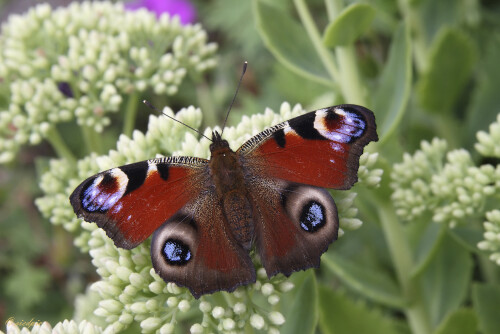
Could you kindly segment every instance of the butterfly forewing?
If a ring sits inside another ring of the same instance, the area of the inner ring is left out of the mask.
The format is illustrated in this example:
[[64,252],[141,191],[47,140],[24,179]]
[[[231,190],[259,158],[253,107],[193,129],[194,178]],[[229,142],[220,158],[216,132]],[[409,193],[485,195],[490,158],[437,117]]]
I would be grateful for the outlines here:
[[357,172],[359,165],[359,157],[362,153],[364,147],[368,142],[377,140],[375,120],[372,112],[364,107],[353,105],[341,105],[311,112],[279,124],[258,134],[242,145],[238,152],[242,157],[242,164],[249,173],[274,178],[279,178],[294,182],[335,189],[349,189],[357,180]]
[[204,188],[210,182],[207,170],[208,160],[188,157],[169,157],[140,162],[111,169],[92,176],[80,184],[74,191],[70,197],[70,201],[77,216],[87,221],[94,222],[105,231],[118,247],[129,249],[136,247],[152,234],[155,230]]

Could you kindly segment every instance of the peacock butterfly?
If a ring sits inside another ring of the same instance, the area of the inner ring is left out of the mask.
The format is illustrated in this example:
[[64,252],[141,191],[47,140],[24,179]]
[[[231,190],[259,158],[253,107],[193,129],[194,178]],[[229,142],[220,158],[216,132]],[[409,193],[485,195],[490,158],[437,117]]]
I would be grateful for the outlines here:
[[174,282],[189,289],[195,298],[221,290],[232,291],[239,286],[256,282],[256,272],[249,253],[254,245],[269,278],[281,272],[287,277],[296,271],[319,266],[321,255],[337,237],[339,224],[336,206],[329,192],[322,188],[349,189],[356,182],[360,156],[368,142],[378,140],[374,115],[366,108],[355,105],[339,105],[313,111],[281,123],[265,130],[246,141],[235,153],[217,131],[212,132],[211,159],[178,156],[158,158],[114,168],[89,177],[76,188],[69,199],[78,217],[97,224],[114,242],[117,247],[132,250],[152,234],[151,259],[156,272],[167,282]]

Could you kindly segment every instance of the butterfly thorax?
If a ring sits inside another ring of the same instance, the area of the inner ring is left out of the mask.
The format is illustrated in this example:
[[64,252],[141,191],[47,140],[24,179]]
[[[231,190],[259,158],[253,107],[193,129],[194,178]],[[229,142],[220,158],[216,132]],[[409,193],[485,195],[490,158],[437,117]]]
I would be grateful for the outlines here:
[[243,171],[237,154],[231,150],[227,141],[222,139],[219,134],[215,132],[213,136],[213,142],[210,146],[211,153],[211,157],[209,165],[211,177],[216,190],[217,197],[221,204],[232,234],[239,243],[246,249],[250,249],[254,234],[252,218],[252,208],[248,196],[248,192],[245,183]]

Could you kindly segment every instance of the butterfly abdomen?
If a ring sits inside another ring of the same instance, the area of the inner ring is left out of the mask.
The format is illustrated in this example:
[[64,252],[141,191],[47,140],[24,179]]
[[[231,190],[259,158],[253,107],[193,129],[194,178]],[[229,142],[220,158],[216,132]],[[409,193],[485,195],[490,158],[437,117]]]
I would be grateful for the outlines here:
[[212,156],[210,162],[210,171],[212,179],[216,189],[218,200],[221,205],[232,235],[241,246],[246,250],[250,250],[254,236],[254,226],[252,216],[252,207],[249,200],[243,171],[237,155],[229,146],[225,140],[219,140],[215,137],[211,149]]
[[250,250],[252,246],[252,242],[254,238],[254,227],[251,204],[243,193],[239,191],[234,191],[224,195],[223,202],[223,210],[229,224],[230,229],[233,236],[244,249]]

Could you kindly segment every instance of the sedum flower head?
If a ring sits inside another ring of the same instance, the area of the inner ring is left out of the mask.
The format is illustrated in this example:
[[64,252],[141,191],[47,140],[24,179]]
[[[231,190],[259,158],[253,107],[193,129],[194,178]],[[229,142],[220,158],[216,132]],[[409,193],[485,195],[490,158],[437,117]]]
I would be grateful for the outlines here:
[[495,122],[490,125],[488,132],[483,131],[479,131],[477,134],[478,143],[476,143],[475,147],[477,151],[481,153],[483,156],[500,158],[500,114],[498,114]]
[[55,128],[58,123],[74,121],[79,125],[100,132],[110,123],[109,114],[123,109],[124,97],[131,95],[132,101],[140,101],[135,94],[151,89],[157,94],[174,95],[187,74],[196,75],[215,65],[214,53],[216,49],[215,44],[207,43],[207,33],[198,25],[181,25],[178,18],[163,14],[157,19],[154,13],[143,10],[126,12],[122,5],[109,2],[75,2],[65,8],[52,9],[49,5],[43,4],[36,6],[23,15],[12,15],[2,27],[0,38],[0,88],[9,99],[5,106],[0,106],[0,164],[12,160],[22,145],[39,143],[45,139],[53,142]]
[[500,266],[500,210],[493,210],[486,213],[486,217],[487,221],[483,225],[485,231],[484,234],[484,240],[478,243],[478,248],[485,251],[490,253],[490,260],[494,262]]
[[[126,329],[133,323],[139,324],[143,333],[157,332],[170,333],[182,314],[188,312],[198,312],[200,321],[190,326],[191,333],[208,332],[245,332],[257,329],[276,332],[286,320],[278,309],[281,295],[293,289],[293,284],[280,275],[269,280],[263,268],[257,269],[257,282],[252,285],[238,288],[234,293],[226,294],[223,299],[208,295],[195,300],[187,289],[181,288],[172,283],[166,283],[155,273],[150,260],[150,240],[131,250],[117,249],[111,240],[94,224],[82,222],[75,217],[68,198],[75,187],[86,178],[102,170],[125,164],[165,155],[176,155],[195,156],[208,158],[210,141],[205,138],[197,139],[194,133],[186,127],[163,116],[150,116],[148,130],[144,133],[135,131],[131,137],[123,135],[119,138],[116,148],[104,156],[93,155],[78,161],[74,170],[68,170],[68,164],[63,160],[53,160],[50,167],[42,177],[40,185],[45,195],[35,201],[42,214],[56,224],[60,224],[76,235],[75,244],[83,250],[88,251],[101,280],[95,282],[82,300],[90,301],[97,306],[89,309],[84,302],[78,303],[76,312],[81,319],[89,319],[96,316],[104,322],[106,331],[114,332]],[[288,103],[283,103],[278,114],[267,108],[264,113],[246,117],[236,126],[225,128],[224,135],[234,149],[253,135],[272,125],[304,113],[303,109],[298,105],[292,108]],[[353,206],[354,193],[341,192],[335,196],[342,224],[351,229],[361,226],[361,222],[355,218],[357,211]],[[179,111],[175,116],[170,109],[164,108],[166,113],[195,128],[200,125],[202,114],[198,108],[190,107]],[[366,175],[372,175],[371,167],[377,155],[369,155],[367,159],[362,159],[362,168],[367,168]],[[209,136],[213,129],[206,129],[205,134]],[[256,259],[256,266],[261,266]]]
[[30,334],[28,333],[37,334],[51,334],[49,333],[58,334],[76,334],[80,333],[85,334],[98,334],[103,332],[101,328],[89,322],[84,320],[78,323],[72,320],[64,320],[63,322],[59,322],[53,327],[47,322],[38,322],[33,325],[30,324],[25,327],[20,328],[12,321],[8,321],[6,325],[6,334]]
[[402,219],[409,220],[421,217],[425,214],[431,214],[434,221],[447,223],[452,227],[459,223],[466,223],[472,218],[479,218],[484,211],[486,201],[500,190],[500,167],[494,167],[490,165],[475,166],[469,153],[462,149],[454,150],[446,153],[446,141],[435,139],[430,143],[423,141],[420,148],[413,156],[405,154],[402,162],[395,165],[391,177],[392,181],[391,185],[394,190],[392,197],[397,213]]
[[394,190],[392,197],[398,215],[405,220],[411,220],[421,215],[427,210],[432,210],[437,204],[434,197],[431,194],[431,189],[432,175],[439,173],[442,168],[443,161],[447,145],[446,141],[434,138],[431,142],[423,141],[420,149],[413,155],[406,153],[403,156],[403,160],[400,164],[395,164],[391,176],[391,186]]

